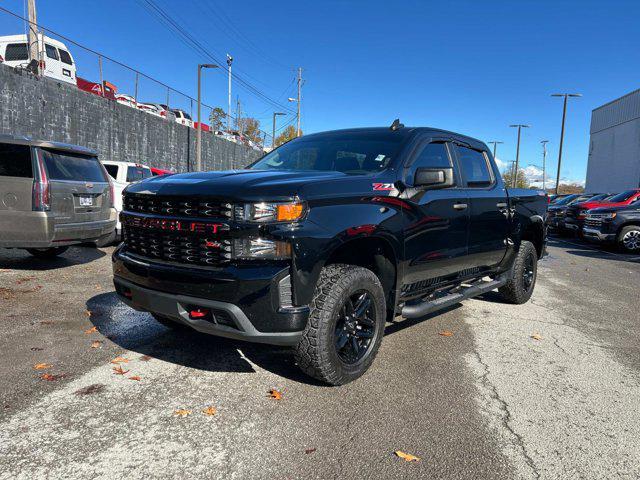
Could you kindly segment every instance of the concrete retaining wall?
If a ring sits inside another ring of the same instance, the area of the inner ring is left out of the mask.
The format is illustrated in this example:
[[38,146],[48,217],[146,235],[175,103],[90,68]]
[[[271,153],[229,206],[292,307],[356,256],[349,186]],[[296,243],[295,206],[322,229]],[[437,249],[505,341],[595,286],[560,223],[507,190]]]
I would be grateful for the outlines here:
[[[97,150],[101,159],[138,162],[154,167],[170,169],[180,173],[195,169],[195,149],[196,131],[172,121],[168,121],[80,90],[71,85],[63,84],[48,78],[37,78],[0,64],[0,134],[23,135],[35,138],[81,145]],[[261,156],[260,152],[217,137],[210,133],[202,132],[202,148],[203,170],[220,170],[243,167]]]

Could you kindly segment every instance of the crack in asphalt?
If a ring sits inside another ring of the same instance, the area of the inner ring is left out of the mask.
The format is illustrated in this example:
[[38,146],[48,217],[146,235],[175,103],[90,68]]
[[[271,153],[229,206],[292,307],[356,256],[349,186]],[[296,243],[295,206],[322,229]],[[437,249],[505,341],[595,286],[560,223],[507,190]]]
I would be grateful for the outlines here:
[[503,413],[501,421],[504,427],[514,438],[523,455],[525,462],[531,469],[536,479],[542,478],[537,468],[534,461],[527,451],[523,439],[520,434],[516,432],[510,424],[511,420],[511,414],[508,403],[503,399],[500,396],[495,385],[491,383],[488,377],[489,373],[489,366],[483,361],[479,352],[474,348],[473,352],[480,365],[482,365],[484,372],[481,376],[480,379],[481,384],[491,393],[491,397],[496,401],[500,409]]
[[558,339],[554,337],[553,340],[555,346],[559,349],[566,355],[567,355],[567,353],[565,349],[559,345],[558,340]]

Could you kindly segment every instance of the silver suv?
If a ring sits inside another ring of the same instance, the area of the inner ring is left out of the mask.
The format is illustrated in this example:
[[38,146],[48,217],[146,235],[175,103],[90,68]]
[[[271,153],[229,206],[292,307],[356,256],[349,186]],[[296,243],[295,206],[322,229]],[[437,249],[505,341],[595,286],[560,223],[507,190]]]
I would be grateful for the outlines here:
[[0,247],[11,248],[23,248],[36,257],[47,258],[54,257],[65,251],[70,245],[88,242],[103,243],[115,235],[116,213],[113,207],[113,187],[103,166],[98,160],[96,152],[83,147],[61,143],[33,140],[27,137],[5,136],[0,135]]

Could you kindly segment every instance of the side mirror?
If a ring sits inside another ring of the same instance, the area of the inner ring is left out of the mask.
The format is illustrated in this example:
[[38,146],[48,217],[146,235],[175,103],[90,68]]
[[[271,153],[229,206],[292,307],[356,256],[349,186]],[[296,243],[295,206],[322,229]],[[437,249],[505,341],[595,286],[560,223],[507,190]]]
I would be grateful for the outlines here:
[[450,187],[455,185],[454,179],[453,168],[419,168],[416,170],[413,183],[415,187],[423,187],[429,189],[437,189]]

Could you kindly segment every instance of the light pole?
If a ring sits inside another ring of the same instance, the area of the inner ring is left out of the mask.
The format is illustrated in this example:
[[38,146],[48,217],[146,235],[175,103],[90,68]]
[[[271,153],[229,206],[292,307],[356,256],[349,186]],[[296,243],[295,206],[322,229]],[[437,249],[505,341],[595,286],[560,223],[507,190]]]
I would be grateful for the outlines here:
[[581,94],[569,93],[557,93],[550,96],[555,97],[564,97],[563,108],[563,112],[561,130],[561,134],[559,148],[558,160],[557,175],[555,190],[555,193],[557,196],[559,185],[561,164],[563,148],[563,142],[565,130],[565,125],[568,97],[581,97]]
[[202,141],[201,136],[202,131],[201,108],[201,72],[202,68],[218,68],[218,65],[212,64],[198,64],[197,77],[197,113],[198,125],[196,137],[196,171],[202,171],[201,150],[201,146]]
[[232,71],[231,69],[233,61],[233,57],[227,53],[228,76],[228,100],[227,123],[227,131],[229,134],[231,130],[230,125],[231,117],[230,113],[231,109],[231,79]]
[[530,128],[530,125],[520,124],[514,124],[509,126],[518,129],[517,140],[517,146],[515,166],[515,172],[513,182],[514,183],[513,188],[517,187],[516,186],[516,180],[519,169],[519,152],[520,148],[521,130],[523,128]]
[[543,189],[546,194],[546,162],[547,150],[546,146],[549,141],[547,140],[541,140],[541,142],[543,149]]
[[276,116],[283,116],[287,114],[283,112],[274,112],[273,115],[273,120],[272,139],[272,151],[275,147],[275,140],[276,122]]
[[497,149],[497,144],[502,144],[505,142],[499,141],[491,141],[487,143],[494,145],[493,146],[493,156],[495,161]]
[[288,98],[288,102],[297,102],[297,137],[301,137],[300,121],[301,121],[300,117],[301,103],[301,89],[303,81],[302,78],[302,67],[298,68],[297,85],[297,98]]

